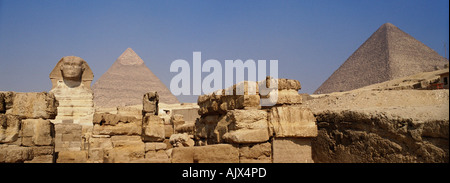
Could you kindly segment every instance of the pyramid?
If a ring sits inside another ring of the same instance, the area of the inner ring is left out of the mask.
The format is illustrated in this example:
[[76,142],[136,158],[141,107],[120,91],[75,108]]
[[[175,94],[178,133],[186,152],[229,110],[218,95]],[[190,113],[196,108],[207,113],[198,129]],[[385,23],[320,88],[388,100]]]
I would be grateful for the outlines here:
[[169,104],[180,103],[177,99],[152,71],[146,66],[144,62],[131,48],[127,48],[112,65],[92,86],[94,94],[94,105],[97,107],[111,107],[133,105],[142,104],[142,100],[145,93],[152,91],[158,91],[160,102]]
[[336,92],[352,90],[373,84],[419,73],[433,71],[437,68],[443,68],[449,61],[441,56],[433,50],[411,36],[390,23],[384,24],[363,43],[315,92],[315,94]]

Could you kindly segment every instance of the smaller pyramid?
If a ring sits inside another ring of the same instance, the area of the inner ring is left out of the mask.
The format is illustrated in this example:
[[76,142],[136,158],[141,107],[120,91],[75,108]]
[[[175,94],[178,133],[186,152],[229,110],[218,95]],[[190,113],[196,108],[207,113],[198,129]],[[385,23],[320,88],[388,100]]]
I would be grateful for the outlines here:
[[117,59],[112,65],[92,86],[94,94],[94,105],[98,107],[112,107],[134,105],[142,104],[142,100],[145,93],[152,91],[157,91],[160,98],[160,102],[169,104],[180,103],[177,99],[152,71],[146,66],[144,62],[131,48],[127,48]]
[[439,54],[421,42],[417,40],[394,25],[390,23],[384,24],[363,43],[315,92],[314,94],[347,91],[382,82],[419,73],[433,71],[437,68],[444,68],[444,64],[448,64],[448,60],[439,55]]

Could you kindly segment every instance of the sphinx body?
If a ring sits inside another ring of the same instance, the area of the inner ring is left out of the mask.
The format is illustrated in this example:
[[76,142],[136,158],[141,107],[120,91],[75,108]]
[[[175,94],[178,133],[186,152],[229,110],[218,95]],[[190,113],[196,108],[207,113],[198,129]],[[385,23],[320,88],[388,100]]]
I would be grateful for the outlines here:
[[56,124],[59,123],[72,123],[89,126],[93,125],[92,121],[94,112],[93,95],[90,85],[93,79],[93,75],[92,71],[87,64],[82,58],[74,56],[66,56],[61,59],[50,74],[50,78],[52,82],[52,88],[49,92],[54,94],[56,99],[59,103],[57,110],[58,112],[56,118],[52,122]]

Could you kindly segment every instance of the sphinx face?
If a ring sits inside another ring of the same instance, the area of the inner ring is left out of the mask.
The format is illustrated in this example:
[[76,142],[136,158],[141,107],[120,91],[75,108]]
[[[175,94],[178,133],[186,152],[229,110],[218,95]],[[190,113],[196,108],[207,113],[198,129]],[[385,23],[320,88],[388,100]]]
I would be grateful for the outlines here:
[[76,81],[81,81],[81,77],[83,72],[83,60],[75,58],[66,58],[63,60],[63,64],[61,66],[62,75],[64,79]]

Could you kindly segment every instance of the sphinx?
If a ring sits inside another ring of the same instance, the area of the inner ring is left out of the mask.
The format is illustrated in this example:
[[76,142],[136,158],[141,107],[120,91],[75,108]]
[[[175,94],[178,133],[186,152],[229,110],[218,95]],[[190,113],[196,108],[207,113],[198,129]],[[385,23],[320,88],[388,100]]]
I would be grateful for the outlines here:
[[72,123],[89,126],[93,125],[92,121],[94,112],[93,95],[90,85],[94,76],[92,71],[85,60],[79,57],[73,56],[65,56],[56,65],[50,74],[50,78],[52,83],[52,88],[49,92],[54,94],[59,103],[57,110],[58,112],[56,118],[52,122],[56,124],[59,123]]

